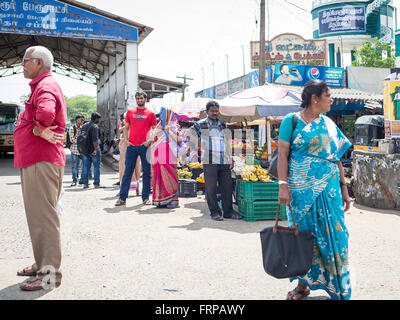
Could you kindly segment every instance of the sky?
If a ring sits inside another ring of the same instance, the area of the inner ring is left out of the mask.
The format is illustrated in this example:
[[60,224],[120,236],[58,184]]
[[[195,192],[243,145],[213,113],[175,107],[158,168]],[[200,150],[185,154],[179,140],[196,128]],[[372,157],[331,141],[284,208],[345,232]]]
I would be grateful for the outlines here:
[[[260,0],[145,0],[84,0],[87,4],[148,26],[154,29],[139,46],[139,73],[146,75],[178,82],[184,81],[176,77],[186,75],[194,80],[188,80],[189,87],[186,93],[187,97],[194,97],[195,92],[202,90],[203,86],[207,88],[213,86],[213,62],[215,70],[215,84],[223,83],[228,78],[233,79],[251,71],[250,66],[250,41],[259,41],[259,10]],[[266,14],[266,36],[267,40],[279,34],[289,32],[298,34],[307,39],[312,39],[311,0],[266,0],[268,7]],[[21,95],[29,92],[29,82],[21,75],[0,79],[0,101],[18,102]],[[96,86],[62,76],[56,75],[65,95],[70,96],[81,94],[96,96]],[[170,94],[161,99],[153,99],[148,105],[153,109],[157,109],[161,106],[171,106],[180,101],[181,94]]]

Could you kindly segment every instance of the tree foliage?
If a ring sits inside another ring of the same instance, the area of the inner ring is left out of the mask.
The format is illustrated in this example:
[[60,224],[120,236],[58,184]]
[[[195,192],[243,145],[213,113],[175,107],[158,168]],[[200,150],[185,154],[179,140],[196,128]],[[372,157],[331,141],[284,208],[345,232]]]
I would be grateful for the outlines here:
[[74,120],[77,115],[83,115],[86,120],[90,120],[92,112],[96,111],[97,107],[96,101],[96,97],[94,97],[83,95],[79,95],[71,97],[66,97],[67,109],[67,115],[69,120],[74,124]]
[[368,41],[363,44],[358,50],[355,50],[355,59],[352,63],[352,66],[377,67],[375,68],[393,68],[395,65],[395,54],[394,50],[390,45],[379,40],[372,41]]

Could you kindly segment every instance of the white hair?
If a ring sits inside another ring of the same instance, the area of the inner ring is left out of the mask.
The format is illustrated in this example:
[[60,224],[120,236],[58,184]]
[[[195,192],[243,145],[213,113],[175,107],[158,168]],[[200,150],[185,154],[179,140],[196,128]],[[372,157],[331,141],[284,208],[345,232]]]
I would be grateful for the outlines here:
[[44,65],[45,65],[50,71],[53,66],[54,60],[52,53],[46,47],[40,46],[32,46],[27,49],[26,52],[31,52],[31,58],[35,58],[40,59],[42,60]]

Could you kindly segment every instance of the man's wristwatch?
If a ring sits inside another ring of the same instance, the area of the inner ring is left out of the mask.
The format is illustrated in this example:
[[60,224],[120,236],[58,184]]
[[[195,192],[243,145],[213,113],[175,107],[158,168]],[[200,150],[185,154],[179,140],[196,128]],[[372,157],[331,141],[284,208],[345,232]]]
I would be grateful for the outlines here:
[[39,136],[40,138],[42,131],[40,129],[35,126],[33,128],[33,133],[35,136]]

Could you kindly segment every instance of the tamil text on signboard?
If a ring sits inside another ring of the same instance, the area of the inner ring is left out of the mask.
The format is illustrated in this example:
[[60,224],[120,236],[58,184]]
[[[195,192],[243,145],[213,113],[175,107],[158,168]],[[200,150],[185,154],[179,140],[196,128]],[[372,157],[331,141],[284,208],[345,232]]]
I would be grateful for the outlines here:
[[350,32],[365,32],[366,25],[365,20],[365,7],[344,6],[344,7],[335,8],[319,11],[319,34],[322,35],[337,33]]
[[[271,40],[266,42],[266,46],[264,52],[266,65],[272,65],[276,63],[286,63],[310,65],[326,65],[326,40],[304,40],[301,36],[294,34],[281,34]],[[260,45],[260,41],[252,41],[250,46],[251,48],[251,66],[253,69],[259,67],[260,53],[261,55]]]
[[93,13],[59,1],[53,0],[46,0],[44,4],[42,0],[32,0],[28,1],[18,0],[10,1],[0,1],[0,32],[61,37],[67,37],[127,41],[138,42],[138,31],[135,27],[109,19]]

